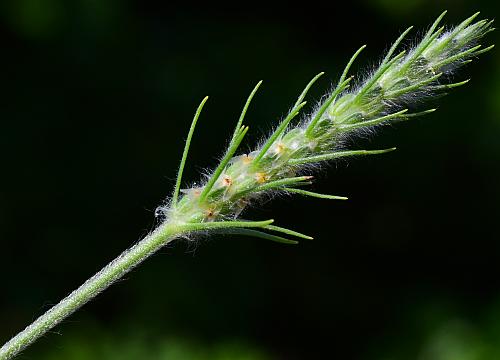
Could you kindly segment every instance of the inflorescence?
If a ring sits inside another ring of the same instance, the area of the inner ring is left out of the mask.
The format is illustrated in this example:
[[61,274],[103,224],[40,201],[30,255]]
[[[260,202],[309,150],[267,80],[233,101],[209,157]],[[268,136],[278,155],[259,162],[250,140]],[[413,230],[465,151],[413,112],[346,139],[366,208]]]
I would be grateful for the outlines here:
[[425,99],[438,95],[469,81],[450,83],[450,75],[457,69],[494,46],[482,48],[478,41],[492,29],[492,21],[484,20],[473,22],[479,13],[475,14],[457,26],[448,30],[438,25],[447,12],[443,12],[415,47],[396,53],[397,49],[412,27],[405,30],[388,51],[376,70],[356,86],[351,86],[354,77],[348,77],[350,67],[365,46],[358,49],[347,64],[336,86],[323,100],[312,114],[296,124],[291,123],[306,105],[304,99],[309,89],[324,73],[318,74],[308,83],[289,113],[262,145],[248,154],[235,155],[249,128],[242,124],[249,105],[262,82],[258,83],[250,94],[238,121],[227,150],[216,168],[201,186],[181,190],[182,174],[194,129],[207,98],[203,99],[197,110],[188,135],[173,195],[166,205],[158,208],[167,221],[193,231],[200,230],[210,230],[251,235],[281,242],[292,243],[296,242],[261,230],[283,233],[304,238],[310,237],[290,230],[271,225],[272,220],[255,222],[236,220],[248,204],[267,193],[277,191],[329,199],[347,199],[344,197],[320,194],[305,190],[301,187],[311,183],[312,176],[303,174],[312,164],[346,157],[384,153],[396,149],[372,150],[344,150],[345,139],[371,132],[377,127],[431,113],[436,109],[414,112],[410,110]]
[[182,176],[195,127],[207,98],[203,99],[195,114],[186,142],[173,194],[166,204],[157,210],[163,221],[155,230],[123,253],[0,348],[0,359],[10,359],[147,258],[172,240],[197,232],[244,234],[285,243],[297,243],[275,233],[307,239],[312,237],[287,229],[272,225],[273,220],[257,221],[238,220],[240,215],[250,203],[267,194],[279,192],[330,199],[347,199],[339,196],[320,194],[303,189],[312,182],[311,169],[316,164],[345,157],[385,153],[395,149],[373,150],[349,150],[345,140],[357,136],[372,133],[377,127],[427,114],[435,110],[414,111],[424,100],[444,93],[467,82],[450,82],[451,76],[454,71],[494,46],[483,48],[478,43],[492,28],[489,20],[474,21],[478,14],[473,15],[457,26],[448,30],[438,26],[445,12],[433,24],[417,45],[409,50],[396,53],[397,49],[411,28],[403,32],[374,71],[356,86],[352,86],[353,77],[348,77],[350,67],[365,46],[355,52],[343,72],[336,86],[320,102],[310,116],[303,116],[302,120],[293,122],[305,105],[304,99],[309,89],[324,73],[319,74],[311,80],[299,97],[290,112],[271,135],[254,151],[247,154],[235,154],[249,129],[242,123],[250,103],[262,82],[257,84],[247,100],[224,155],[219,164],[207,177],[203,185],[181,190]]

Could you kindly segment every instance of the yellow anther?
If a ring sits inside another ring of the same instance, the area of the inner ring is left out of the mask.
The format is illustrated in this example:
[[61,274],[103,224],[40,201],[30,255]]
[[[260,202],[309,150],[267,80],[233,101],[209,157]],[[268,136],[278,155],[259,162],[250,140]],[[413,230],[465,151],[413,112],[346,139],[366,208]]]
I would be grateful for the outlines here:
[[274,151],[276,154],[280,154],[284,152],[286,148],[285,144],[284,144],[280,142],[281,143],[276,144]]
[[241,159],[242,159],[243,164],[246,165],[250,164],[252,162],[253,158],[245,154],[246,155],[242,155]]
[[264,183],[269,180],[269,176],[265,173],[261,172],[257,172],[256,174],[255,172],[255,178],[257,182],[261,184]]

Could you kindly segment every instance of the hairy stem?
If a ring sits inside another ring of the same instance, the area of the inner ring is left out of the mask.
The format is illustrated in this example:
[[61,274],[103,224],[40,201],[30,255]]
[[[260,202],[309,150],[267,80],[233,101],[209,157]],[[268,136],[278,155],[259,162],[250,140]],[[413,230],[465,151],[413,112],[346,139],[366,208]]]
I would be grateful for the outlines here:
[[129,249],[124,252],[100,271],[56,305],[49,310],[0,348],[0,360],[6,360],[12,358],[44,334],[107,288],[139,264],[166,244],[189,230],[176,224],[166,221],[150,234]]

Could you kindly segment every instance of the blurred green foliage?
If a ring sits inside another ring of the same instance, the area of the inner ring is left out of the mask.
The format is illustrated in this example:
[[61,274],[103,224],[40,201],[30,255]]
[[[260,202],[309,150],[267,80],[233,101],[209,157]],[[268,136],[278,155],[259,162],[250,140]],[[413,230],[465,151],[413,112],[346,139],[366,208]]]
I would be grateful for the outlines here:
[[253,346],[240,341],[230,341],[209,345],[205,345],[179,338],[171,338],[163,340],[159,337],[149,340],[136,335],[125,338],[117,338],[106,333],[91,337],[84,334],[80,336],[76,334],[69,340],[57,351],[50,351],[37,355],[37,358],[47,360],[67,359],[82,360],[86,359],[129,360],[141,359],[148,360],[165,360],[169,359],[186,360],[262,360],[271,359],[269,355]]
[[[171,190],[184,139],[194,109],[204,95],[212,95],[195,136],[186,177],[196,182],[200,169],[213,166],[252,86],[263,77],[265,82],[248,115],[254,142],[284,114],[309,78],[323,69],[334,80],[353,51],[365,42],[370,46],[353,71],[368,69],[406,26],[414,24],[422,31],[446,7],[450,12],[445,22],[456,23],[479,9],[488,18],[498,17],[499,1],[477,0],[383,0],[289,6],[248,4],[247,8],[179,5],[172,2],[73,0],[17,0],[0,2],[0,21],[2,81],[0,147],[2,170],[0,181],[0,240],[2,247],[0,309],[0,340],[6,340],[151,228],[154,208]],[[157,255],[56,329],[64,336],[48,335],[24,353],[27,358],[42,359],[353,359],[482,360],[500,358],[500,309],[498,224],[500,196],[500,52],[494,51],[463,69],[456,79],[473,78],[469,85],[438,101],[439,111],[424,119],[390,128],[376,138],[357,140],[352,147],[380,148],[398,145],[398,151],[382,157],[339,163],[318,179],[315,191],[336,188],[335,194],[349,196],[350,202],[335,203],[305,199],[277,199],[248,215],[255,219],[270,214],[281,223],[314,235],[315,240],[292,248],[239,238],[203,239],[197,244],[180,242]],[[311,100],[318,99],[330,84],[324,82],[313,89]],[[488,42],[498,44],[498,33],[493,33]]]

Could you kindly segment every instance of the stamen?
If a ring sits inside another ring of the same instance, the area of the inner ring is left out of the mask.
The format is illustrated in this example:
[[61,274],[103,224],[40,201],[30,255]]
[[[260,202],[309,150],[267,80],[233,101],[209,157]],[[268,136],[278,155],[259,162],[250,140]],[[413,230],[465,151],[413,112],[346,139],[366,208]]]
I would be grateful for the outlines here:
[[280,154],[284,152],[286,148],[285,144],[281,142],[277,144],[276,145],[274,149],[275,154],[279,155]]
[[250,164],[252,161],[253,159],[254,158],[246,154],[245,154],[243,155],[242,155],[241,159],[243,164],[246,165]]
[[233,183],[233,182],[232,178],[228,175],[224,175],[222,179],[222,185],[226,187],[230,187]]
[[210,222],[215,220],[219,214],[219,211],[218,211],[214,209],[210,208],[205,211],[205,220]]
[[189,196],[192,198],[197,198],[200,196],[201,192],[201,188],[197,187],[198,188],[181,189],[180,192]]
[[270,176],[265,173],[261,172],[257,172],[256,174],[255,172],[255,177],[256,181],[260,184],[262,184],[268,181]]

